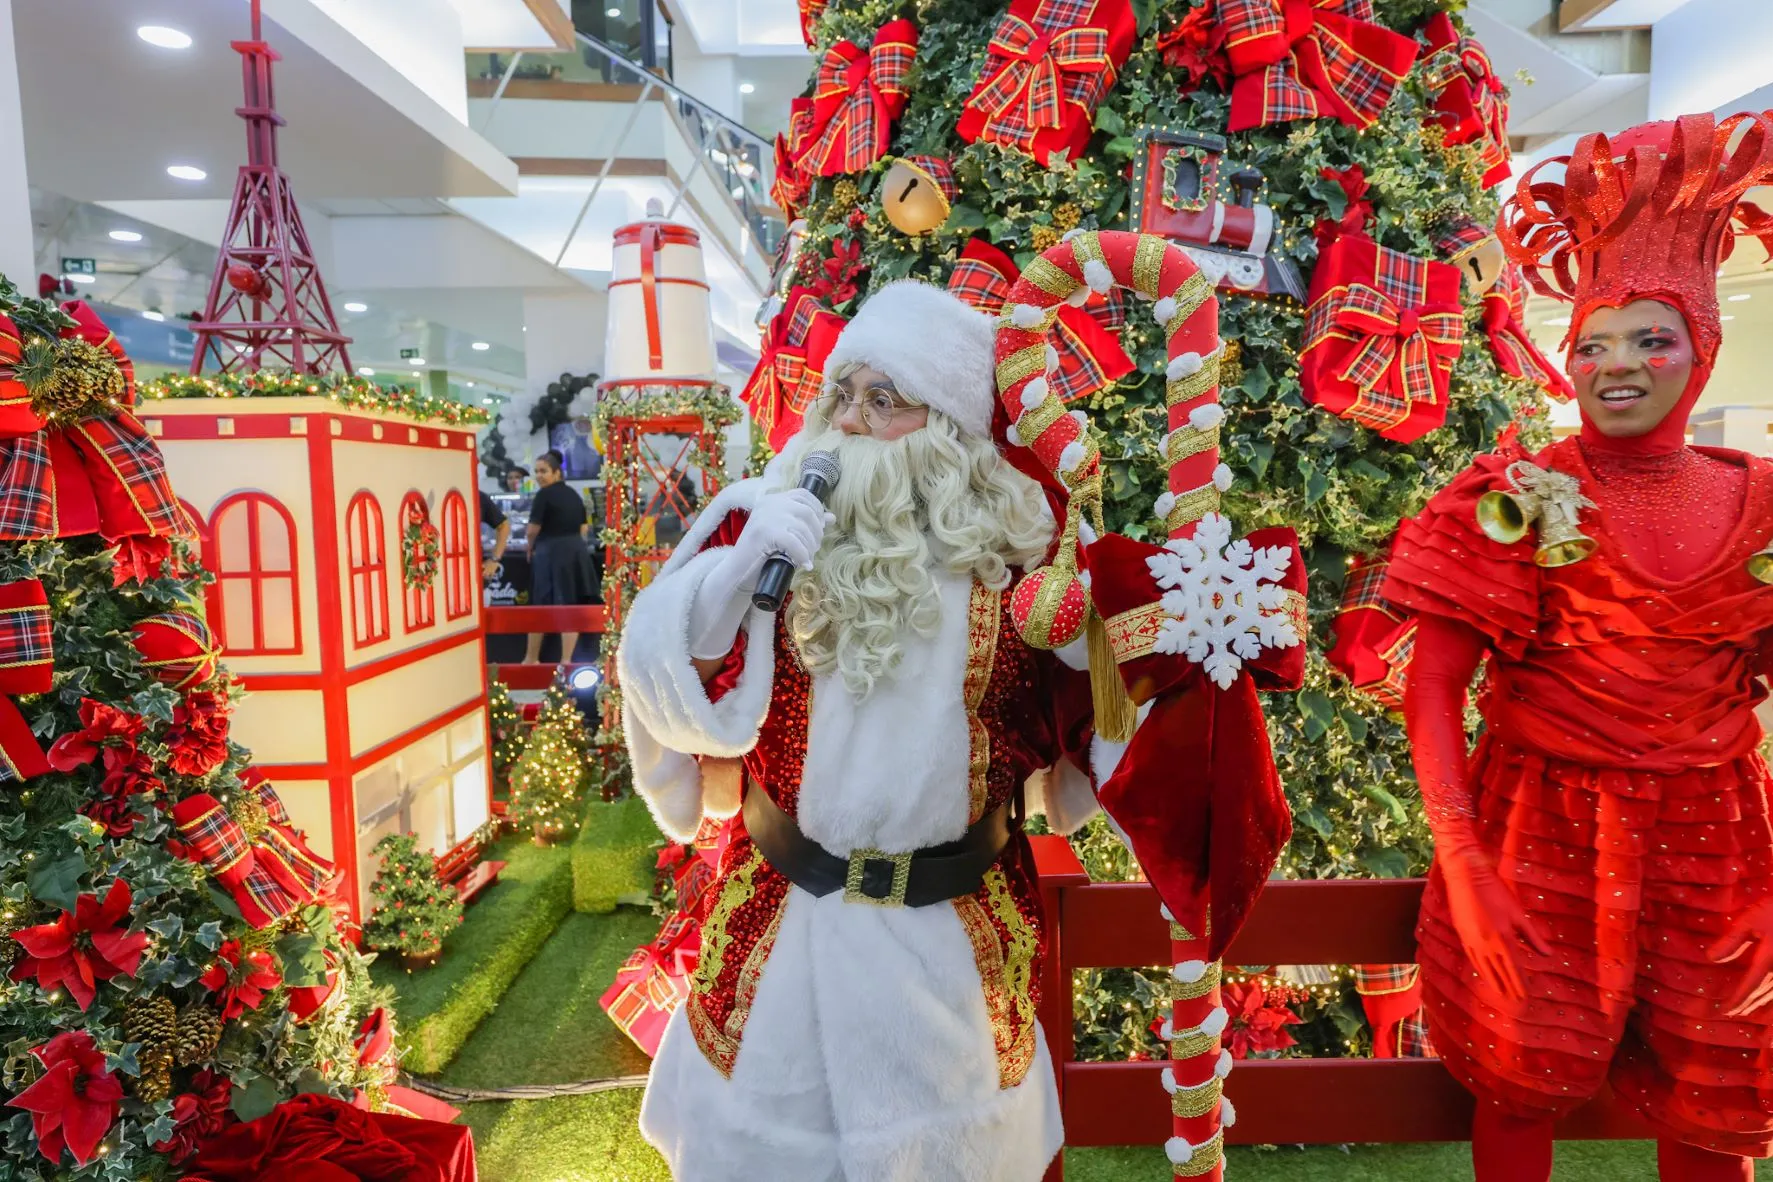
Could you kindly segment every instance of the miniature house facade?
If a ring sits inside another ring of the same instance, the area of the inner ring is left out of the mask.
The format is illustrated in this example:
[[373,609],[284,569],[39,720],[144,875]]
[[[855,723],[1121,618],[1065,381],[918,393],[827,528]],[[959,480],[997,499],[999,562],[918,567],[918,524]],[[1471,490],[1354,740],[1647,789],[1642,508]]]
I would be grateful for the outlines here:
[[[489,749],[474,432],[363,410],[318,397],[166,400],[143,405],[139,414],[164,452],[173,485],[202,532],[202,561],[216,578],[208,593],[207,618],[222,644],[225,662],[248,693],[236,710],[232,733],[248,749],[316,850],[346,870],[353,913],[361,917],[376,868],[373,846],[387,833],[410,832],[439,854],[466,838],[490,816]],[[429,520],[441,535],[438,571],[428,587],[408,587],[403,576],[402,529],[409,517]]]

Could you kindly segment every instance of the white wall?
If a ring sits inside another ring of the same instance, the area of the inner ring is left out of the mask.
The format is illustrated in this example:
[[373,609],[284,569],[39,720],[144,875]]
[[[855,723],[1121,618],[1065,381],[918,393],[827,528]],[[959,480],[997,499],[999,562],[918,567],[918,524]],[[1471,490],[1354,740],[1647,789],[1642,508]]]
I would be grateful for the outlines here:
[[[466,74],[463,56],[465,44],[461,17],[451,0],[306,0],[346,29],[459,121],[467,123]],[[265,5],[266,15],[275,19],[279,3],[294,3],[298,0],[270,0]]]
[[24,291],[35,294],[36,276],[28,184],[25,169],[24,126],[14,42],[12,11],[9,0],[0,0],[0,160],[6,163],[0,173],[0,272],[11,278]]
[[[526,295],[524,302],[525,341],[527,381],[525,391],[505,405],[501,429],[511,458],[524,466],[548,446],[539,435],[529,433],[528,412],[549,385],[564,372],[579,375],[602,372],[608,301],[606,293],[588,291],[557,295]],[[579,404],[588,407],[591,401],[590,390],[581,394]]]
[[1766,48],[1773,43],[1773,5],[1760,0],[1692,0],[1653,26],[1649,118],[1666,119],[1687,113],[1751,109],[1744,100],[1753,92],[1773,82],[1773,54]]
[[677,40],[673,47],[673,81],[680,88],[722,114],[737,120],[741,118],[740,96],[737,88],[739,80],[736,59],[730,54],[704,54],[692,43]]

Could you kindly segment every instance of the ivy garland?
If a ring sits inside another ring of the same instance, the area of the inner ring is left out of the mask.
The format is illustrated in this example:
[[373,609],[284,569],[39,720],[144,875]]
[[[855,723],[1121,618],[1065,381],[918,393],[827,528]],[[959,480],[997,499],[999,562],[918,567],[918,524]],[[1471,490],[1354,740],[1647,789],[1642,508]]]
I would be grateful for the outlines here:
[[285,370],[264,370],[253,372],[204,375],[169,374],[146,381],[138,387],[143,400],[202,398],[291,397],[325,397],[348,408],[401,415],[414,419],[457,427],[483,426],[492,419],[486,410],[414,388],[380,385],[360,376],[335,374],[311,375]]

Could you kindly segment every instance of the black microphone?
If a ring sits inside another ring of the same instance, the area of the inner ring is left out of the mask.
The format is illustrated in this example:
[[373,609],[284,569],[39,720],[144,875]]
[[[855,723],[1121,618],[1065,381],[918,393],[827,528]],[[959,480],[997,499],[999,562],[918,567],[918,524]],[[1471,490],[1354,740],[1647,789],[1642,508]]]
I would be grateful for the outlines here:
[[[767,560],[752,596],[752,605],[769,614],[778,611],[785,596],[794,571],[793,563],[783,555],[777,554]],[[840,468],[838,458],[833,452],[821,451],[807,456],[802,465],[802,473],[798,488],[810,492],[823,506],[838,481]]]

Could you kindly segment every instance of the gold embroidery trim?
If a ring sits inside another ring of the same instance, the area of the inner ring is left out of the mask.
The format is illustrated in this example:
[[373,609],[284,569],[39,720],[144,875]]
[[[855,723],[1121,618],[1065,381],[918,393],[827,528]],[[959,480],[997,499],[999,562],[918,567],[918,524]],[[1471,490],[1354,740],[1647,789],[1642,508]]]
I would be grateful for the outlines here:
[[1196,1118],[1211,1113],[1219,1103],[1222,1093],[1222,1081],[1215,1076],[1204,1083],[1193,1087],[1178,1086],[1172,1097],[1172,1112],[1174,1116],[1185,1118]]
[[1028,281],[1045,293],[1063,299],[1079,286],[1078,281],[1060,267],[1043,256],[1037,256],[1021,273],[1021,278]]
[[1173,1000],[1182,1001],[1196,1000],[1207,996],[1221,985],[1221,962],[1209,962],[1206,971],[1200,980],[1193,983],[1185,983],[1172,976],[1171,996]]
[[[1035,1019],[1031,994],[1033,964],[1037,943],[1034,932],[1017,911],[1002,872],[994,867],[982,880],[991,913],[975,894],[953,899],[954,908],[973,947],[998,1059],[1000,1088],[1007,1089],[1021,1084],[1032,1064],[1035,1050]],[[989,916],[994,913],[1005,926],[1007,944],[1001,944]]]
[[1221,440],[1221,427],[1217,424],[1210,429],[1202,430],[1186,424],[1170,434],[1164,449],[1164,462],[1168,465],[1173,465],[1188,458],[1219,447]]
[[763,854],[754,848],[749,857],[721,885],[719,894],[702,928],[700,957],[690,979],[691,993],[687,1001],[690,1026],[699,1046],[710,1063],[725,1076],[730,1076],[738,1049],[737,1039],[718,1026],[705,1011],[702,999],[715,990],[732,936],[726,928],[735,911],[755,895],[754,875],[763,862]]
[[1117,663],[1126,663],[1152,653],[1163,623],[1168,617],[1160,603],[1155,602],[1111,616],[1105,623],[1108,639]]
[[735,993],[735,1004],[726,1021],[724,1033],[731,1043],[735,1055],[752,1007],[763,970],[773,948],[788,902],[788,897],[785,892],[768,924],[753,948],[740,972]]
[[1177,312],[1163,327],[1166,338],[1174,335],[1181,327],[1213,294],[1214,286],[1203,274],[1197,271],[1181,284],[1172,297],[1176,302]]
[[1056,396],[1049,396],[1045,402],[1031,410],[1025,412],[1016,420],[1016,429],[1023,442],[1030,446],[1055,423],[1067,413],[1065,407]]
[[1135,290],[1152,299],[1158,298],[1162,265],[1168,245],[1165,240],[1154,235],[1142,234],[1138,239],[1133,260],[1132,273]]
[[969,825],[984,816],[987,797],[987,777],[990,761],[990,733],[979,712],[985,696],[993,667],[1001,622],[1001,594],[976,581],[972,584],[968,612],[968,652],[964,686],[964,695],[969,733]]
[[1170,1058],[1174,1061],[1182,1061],[1218,1051],[1220,1045],[1218,1036],[1204,1033],[1197,1028],[1191,1028],[1191,1033],[1177,1033],[1173,1031],[1174,1036],[1170,1043]]
[[1106,264],[1097,232],[1087,231],[1072,238],[1073,255],[1081,269],[1089,262],[1100,262]]
[[1221,1162],[1223,1151],[1223,1131],[1222,1129],[1205,1143],[1194,1147],[1193,1153],[1188,1162],[1174,1165],[1174,1176],[1183,1178],[1198,1177],[1211,1172]]
[[1166,519],[1166,529],[1172,533],[1184,526],[1198,521],[1207,514],[1218,510],[1220,503],[1220,493],[1216,486],[1209,484],[1178,494],[1175,503]]
[[1201,367],[1194,374],[1166,381],[1166,406],[1173,406],[1185,403],[1204,394],[1218,384],[1222,355],[1215,353],[1211,356],[1203,359]]
[[1021,380],[1045,372],[1045,345],[1038,343],[1017,351],[998,363],[995,371],[999,390],[1006,391],[1012,388]]

